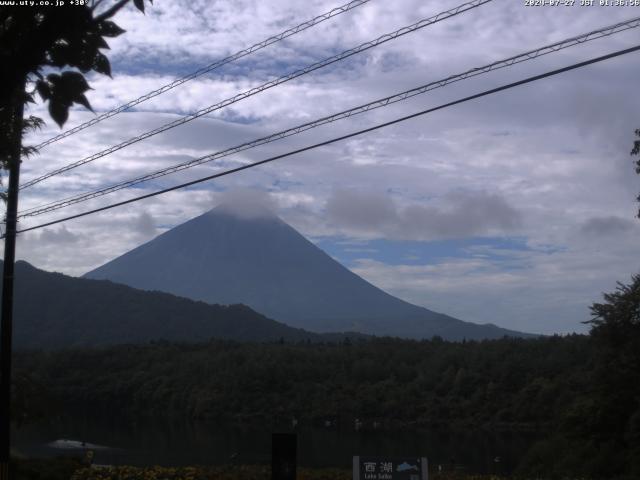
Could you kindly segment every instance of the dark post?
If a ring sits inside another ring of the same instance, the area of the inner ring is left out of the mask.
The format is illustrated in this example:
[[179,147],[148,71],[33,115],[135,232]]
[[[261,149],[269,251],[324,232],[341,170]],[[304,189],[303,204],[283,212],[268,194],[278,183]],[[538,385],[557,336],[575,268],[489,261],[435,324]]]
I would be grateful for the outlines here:
[[15,249],[16,235],[21,143],[23,120],[25,80],[15,92],[13,97],[14,103],[12,113],[10,138],[12,142],[12,155],[9,159],[9,182],[7,196],[6,226],[5,237],[0,332],[0,480],[9,480],[10,440],[11,367],[12,345],[12,330],[13,296]]
[[297,454],[297,435],[294,433],[272,433],[272,480],[296,480]]

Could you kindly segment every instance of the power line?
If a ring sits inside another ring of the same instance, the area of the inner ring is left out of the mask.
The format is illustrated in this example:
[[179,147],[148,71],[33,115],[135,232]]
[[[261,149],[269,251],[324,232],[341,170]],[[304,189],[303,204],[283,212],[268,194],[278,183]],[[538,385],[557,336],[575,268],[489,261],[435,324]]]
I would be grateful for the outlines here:
[[53,211],[78,203],[102,196],[154,179],[200,165],[221,158],[285,138],[320,126],[408,99],[446,85],[492,71],[537,58],[563,49],[607,36],[640,26],[640,17],[629,20],[595,30],[588,33],[573,37],[476,68],[396,94],[294,127],[211,154],[106,187],[52,202],[25,210],[19,214],[19,218],[41,215]]
[[354,0],[348,3],[338,7],[269,38],[208,65],[178,79],[116,108],[106,112],[90,120],[49,139],[34,148],[40,149],[109,118],[185,83],[225,65],[256,52],[271,45],[303,31],[336,16],[349,11],[366,3],[371,0]]
[[42,228],[64,222],[135,202],[214,179],[235,173],[297,154],[331,144],[421,116],[440,110],[476,99],[536,81],[562,73],[640,50],[640,45],[639,45],[612,53],[541,74],[529,77],[525,79],[488,90],[415,113],[345,135],[262,160],[187,182],[155,192],[144,195],[52,221],[16,231],[18,234]]
[[60,174],[115,152],[131,145],[215,111],[276,86],[359,53],[370,49],[397,38],[478,7],[494,0],[472,0],[471,2],[465,3],[454,8],[383,35],[374,40],[366,42],[358,46],[295,71],[289,74],[282,76],[227,99],[140,135],[85,158],[67,165],[61,168],[54,170],[21,185],[21,189],[25,189],[53,176]]

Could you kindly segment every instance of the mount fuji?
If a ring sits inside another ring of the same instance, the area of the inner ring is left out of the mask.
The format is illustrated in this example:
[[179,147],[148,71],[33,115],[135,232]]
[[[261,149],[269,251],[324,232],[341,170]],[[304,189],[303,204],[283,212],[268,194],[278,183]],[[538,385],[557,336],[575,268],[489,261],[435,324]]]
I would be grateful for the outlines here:
[[244,304],[271,318],[291,326],[317,332],[353,331],[369,334],[419,339],[437,336],[450,340],[499,338],[506,335],[522,337],[530,335],[500,328],[492,324],[481,325],[467,322],[408,303],[383,291],[344,267],[274,214],[264,211],[254,215],[242,215],[223,205],[165,232],[148,242],[85,274],[86,278],[108,280],[144,290],[156,290],[212,304]]

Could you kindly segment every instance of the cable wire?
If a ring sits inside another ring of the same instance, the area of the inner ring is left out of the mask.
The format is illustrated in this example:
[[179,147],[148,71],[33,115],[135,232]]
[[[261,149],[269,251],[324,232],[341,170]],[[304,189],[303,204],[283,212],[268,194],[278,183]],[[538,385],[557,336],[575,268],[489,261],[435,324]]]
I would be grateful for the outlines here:
[[496,93],[586,66],[640,50],[640,44],[633,47],[618,51],[565,67],[530,77],[453,101],[364,129],[275,156],[194,180],[177,185],[161,190],[84,212],[16,231],[22,233],[46,227],[107,210],[132,203],[197,184],[252,168],[281,159],[357,136],[453,106]]
[[356,8],[371,0],[355,0],[331,10],[314,18],[266,39],[249,47],[210,64],[178,79],[116,108],[106,112],[86,122],[55,136],[36,146],[35,149],[40,149],[116,115],[137,105],[166,92],[176,87],[225,65],[256,52],[336,16]]
[[585,34],[573,37],[545,46],[479,67],[436,81],[325,117],[309,122],[199,158],[191,160],[106,187],[27,209],[19,213],[18,218],[37,216],[43,214],[140,184],[146,181],[152,180],[209,162],[262,145],[273,142],[317,127],[405,100],[452,83],[533,59],[593,40],[609,36],[616,33],[640,26],[640,16],[632,19],[604,27]]
[[60,174],[115,152],[131,145],[220,109],[311,72],[365,51],[397,38],[455,16],[490,2],[494,0],[473,0],[456,7],[397,30],[383,35],[374,40],[366,42],[358,46],[295,71],[289,74],[282,76],[203,109],[128,140],[85,158],[44,174],[21,185],[20,189],[25,189],[53,176]]

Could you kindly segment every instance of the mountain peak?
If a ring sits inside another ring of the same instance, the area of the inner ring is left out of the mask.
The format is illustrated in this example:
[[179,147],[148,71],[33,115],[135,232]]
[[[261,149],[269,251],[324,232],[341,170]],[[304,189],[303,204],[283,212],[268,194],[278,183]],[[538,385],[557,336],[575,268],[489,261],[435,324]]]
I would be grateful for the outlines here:
[[410,304],[383,291],[366,281],[337,262],[277,216],[268,196],[244,192],[238,196],[228,195],[221,205],[160,235],[154,239],[86,274],[88,278],[109,280],[145,290],[156,290],[210,303],[233,304],[242,303],[269,317],[293,326],[317,332],[346,331],[417,338],[429,338],[436,334],[448,339],[466,339],[494,338],[516,333],[489,326],[472,324]]
[[266,207],[261,208],[256,206],[249,209],[243,208],[233,204],[226,203],[222,203],[212,209],[207,213],[211,215],[225,215],[234,217],[238,219],[245,220],[267,219],[268,220],[279,220],[278,215],[272,210]]
[[267,193],[262,191],[246,189],[238,189],[225,192],[223,199],[210,213],[222,213],[234,216],[241,219],[277,219],[277,205],[273,198]]

